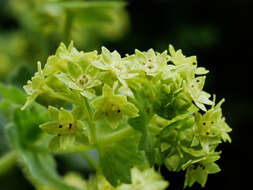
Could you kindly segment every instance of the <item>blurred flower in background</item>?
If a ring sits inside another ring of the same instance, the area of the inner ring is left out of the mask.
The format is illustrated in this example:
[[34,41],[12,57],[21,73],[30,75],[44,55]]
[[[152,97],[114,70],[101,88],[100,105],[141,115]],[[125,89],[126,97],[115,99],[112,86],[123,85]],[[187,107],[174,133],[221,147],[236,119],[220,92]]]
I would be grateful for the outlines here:
[[[71,40],[75,41],[75,45],[80,49],[87,50],[97,49],[105,41],[115,41],[124,36],[128,30],[129,24],[128,12],[124,9],[126,4],[122,1],[106,1],[100,0],[92,1],[54,0],[28,0],[24,1],[18,0],[5,0],[3,4],[4,8],[3,12],[7,14],[16,25],[9,29],[0,32],[0,80],[4,81],[9,80],[13,83],[17,82],[22,86],[27,78],[18,77],[20,69],[29,73],[29,70],[35,69],[35,64],[39,59],[43,63],[50,53],[58,46],[61,41],[69,42]],[[22,81],[16,79],[22,79]]]

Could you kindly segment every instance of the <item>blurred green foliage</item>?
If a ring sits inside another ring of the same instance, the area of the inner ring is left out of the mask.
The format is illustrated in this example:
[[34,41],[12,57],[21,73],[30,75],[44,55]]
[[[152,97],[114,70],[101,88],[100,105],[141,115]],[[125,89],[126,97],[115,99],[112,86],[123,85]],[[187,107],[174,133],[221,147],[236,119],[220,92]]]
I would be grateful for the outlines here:
[[3,11],[12,19],[15,24],[14,28],[8,30],[0,31],[0,80],[6,81],[8,77],[16,74],[8,74],[16,71],[20,66],[24,69],[23,65],[27,65],[31,69],[35,69],[34,64],[39,60],[43,62],[58,45],[62,41],[68,41],[73,40],[76,42],[76,46],[85,50],[89,50],[98,48],[104,40],[109,41],[114,41],[119,39],[127,32],[129,24],[128,14],[124,7],[127,4],[122,1],[110,1],[92,0],[88,1],[58,0],[28,0],[24,1],[18,0],[9,0],[3,5],[4,7]]
[[[30,77],[35,69],[37,61],[45,62],[47,57],[54,51],[61,41],[67,42],[71,40],[75,41],[76,46],[85,50],[97,49],[103,42],[116,41],[123,37],[128,32],[129,26],[129,17],[125,8],[126,4],[124,1],[116,0],[112,1],[102,0],[80,0],[78,1],[70,0],[0,0],[0,14],[1,18],[0,23],[0,81],[14,85],[21,88]],[[23,168],[27,178],[34,182],[35,186],[39,185],[35,180],[31,179],[31,174],[40,178],[44,181],[58,184],[60,189],[68,189],[68,187],[64,186],[55,172],[55,164],[53,159],[45,150],[41,145],[36,144],[36,139],[40,138],[40,131],[36,131],[32,130],[32,134],[26,134],[26,131],[30,131],[29,126],[37,125],[39,121],[43,120],[44,116],[40,116],[43,109],[37,105],[31,110],[27,112],[19,112],[20,107],[23,103],[24,94],[14,88],[7,88],[1,84],[0,87],[1,94],[0,96],[2,113],[0,113],[0,156],[2,156],[10,150],[10,143],[14,146],[19,156],[24,156],[22,160],[25,161],[28,168]],[[74,164],[68,164],[67,168],[76,167],[77,163],[79,169],[85,167],[87,170],[87,163],[80,163],[80,159],[75,155],[71,155],[67,158],[61,158],[64,166],[64,160],[76,159]],[[30,145],[24,144],[22,139],[31,139]],[[19,179],[21,187],[26,186],[20,177]],[[14,170],[13,177],[21,175]],[[52,166],[50,170],[46,169],[49,162]],[[7,133],[6,129],[7,124],[11,126]],[[5,188],[5,183],[1,183],[1,188]],[[20,118],[29,118],[26,121]],[[12,160],[16,160],[15,155]],[[7,188],[12,188],[9,184]],[[33,151],[30,151],[32,146]],[[18,185],[13,187],[15,189]]]

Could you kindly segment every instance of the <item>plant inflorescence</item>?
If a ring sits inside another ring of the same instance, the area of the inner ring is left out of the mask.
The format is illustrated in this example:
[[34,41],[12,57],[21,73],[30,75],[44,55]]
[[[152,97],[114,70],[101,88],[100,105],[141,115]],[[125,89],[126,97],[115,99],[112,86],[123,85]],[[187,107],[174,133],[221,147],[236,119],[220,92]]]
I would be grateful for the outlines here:
[[[38,62],[38,71],[24,88],[28,96],[25,104],[22,109],[32,112],[38,107],[37,113],[43,113],[50,116],[37,122],[44,135],[48,137],[47,146],[51,152],[81,152],[96,170],[96,175],[85,180],[76,174],[68,174],[63,180],[72,185],[79,184],[78,188],[105,190],[109,189],[126,190],[160,190],[165,189],[169,185],[154,168],[154,166],[160,167],[164,165],[171,172],[185,171],[185,180],[184,187],[190,187],[196,182],[204,186],[207,180],[208,174],[218,173],[220,169],[216,162],[220,157],[220,151],[216,151],[217,146],[223,142],[231,140],[228,134],[231,130],[222,114],[221,106],[224,100],[215,103],[215,96],[211,99],[211,95],[203,91],[207,70],[197,65],[197,60],[195,56],[187,57],[183,55],[181,50],[175,50],[170,44],[169,53],[165,51],[160,53],[151,49],[145,52],[135,50],[134,54],[123,57],[116,51],[111,52],[103,46],[100,54],[96,51],[86,52],[78,51],[71,43],[67,48],[62,42],[54,55],[49,57],[44,67]],[[96,148],[100,160],[97,162],[89,158],[85,151]],[[35,105],[34,100],[44,106]],[[31,175],[31,178],[40,177]]]

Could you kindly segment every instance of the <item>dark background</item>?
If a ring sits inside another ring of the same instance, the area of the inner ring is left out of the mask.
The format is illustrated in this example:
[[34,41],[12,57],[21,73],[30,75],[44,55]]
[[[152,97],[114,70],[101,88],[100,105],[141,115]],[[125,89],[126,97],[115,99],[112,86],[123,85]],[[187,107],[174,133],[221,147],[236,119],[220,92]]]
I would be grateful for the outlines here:
[[[146,50],[151,47],[155,49],[162,50],[166,49],[169,43],[173,44],[176,48],[181,48],[188,55],[197,55],[198,59],[198,65],[203,66],[210,70],[207,79],[206,90],[211,93],[215,93],[218,100],[224,97],[226,101],[223,106],[223,110],[226,120],[233,130],[231,134],[232,140],[232,144],[227,144],[221,145],[222,156],[218,163],[223,171],[214,175],[210,175],[205,190],[221,189],[226,190],[250,188],[252,177],[253,147],[252,138],[253,111],[252,109],[253,101],[250,92],[252,86],[252,82],[250,77],[252,60],[253,42],[253,10],[252,1],[236,0],[205,1],[177,0],[154,0],[147,3],[138,1],[132,2],[129,7],[131,17],[132,29],[131,33],[123,43],[113,44],[110,46],[125,52],[133,51],[134,47],[142,50]],[[182,189],[184,179],[183,174],[173,174],[164,172],[167,178],[171,183],[170,189]],[[199,185],[194,185],[192,189],[201,189]]]
[[[130,16],[131,28],[129,32],[122,40],[112,43],[104,42],[105,46],[112,50],[117,49],[121,54],[129,53],[133,53],[134,49],[146,50],[152,47],[156,50],[161,51],[167,49],[168,44],[173,44],[176,49],[181,48],[186,55],[197,55],[198,59],[198,65],[203,66],[210,70],[207,78],[206,91],[216,94],[218,100],[224,97],[226,101],[223,106],[223,111],[227,122],[233,130],[231,134],[232,139],[232,143],[221,145],[222,157],[218,162],[222,170],[219,174],[210,175],[205,190],[221,189],[226,190],[250,188],[252,179],[253,147],[253,137],[251,131],[253,120],[253,101],[250,92],[252,85],[250,78],[252,60],[253,42],[253,6],[252,1],[240,0],[222,0],[218,1],[202,0],[159,0],[139,1],[135,1],[129,1],[128,9]],[[5,182],[9,183],[9,189],[32,189],[28,183],[21,175],[20,171],[14,170],[9,175],[0,178],[0,184]],[[171,183],[169,190],[183,189],[184,173],[175,174],[169,173],[168,174],[164,168],[163,173]],[[0,30],[7,30],[13,28],[18,27],[17,23],[5,12],[0,9]],[[201,189],[199,185],[194,185],[192,189]]]

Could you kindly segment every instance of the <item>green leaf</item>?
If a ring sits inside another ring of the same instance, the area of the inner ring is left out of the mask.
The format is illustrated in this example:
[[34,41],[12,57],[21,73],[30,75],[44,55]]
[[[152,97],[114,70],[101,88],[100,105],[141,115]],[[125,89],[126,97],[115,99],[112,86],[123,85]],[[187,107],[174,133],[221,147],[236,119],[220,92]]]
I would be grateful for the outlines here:
[[2,113],[7,121],[11,121],[13,117],[13,113],[15,109],[17,106],[17,105],[12,103],[11,101],[4,99],[5,100],[1,100],[0,103],[0,109]]
[[140,150],[144,150],[149,162],[150,166],[152,167],[155,163],[155,159],[156,153],[155,148],[155,144],[154,144],[155,142],[153,136],[149,133],[151,132],[147,132],[145,135],[144,133],[141,139],[140,144],[139,146]]
[[113,149],[105,151],[103,155],[102,153],[100,157],[100,162],[103,173],[106,178],[113,186],[117,186],[119,181],[122,183],[130,184],[131,182],[131,171],[130,173],[131,166],[127,160],[126,158],[127,156],[119,154],[118,151],[112,150]]
[[155,154],[156,156],[155,148],[154,139],[150,132],[148,128],[148,124],[152,117],[150,114],[150,108],[148,103],[142,100],[142,102],[143,104],[139,106],[140,113],[138,114],[141,116],[134,118],[132,118],[128,120],[129,124],[135,129],[143,133],[142,134],[142,135],[139,147],[141,149],[139,150],[144,150],[148,159],[149,163],[151,167],[154,165],[155,161]]
[[37,127],[41,123],[47,119],[43,117],[38,112],[31,109],[34,107],[30,107],[32,108],[22,111],[18,108],[16,109],[15,114],[15,123],[10,123],[7,128],[7,133],[11,143],[13,147],[17,152],[22,161],[28,172],[31,177],[32,182],[55,187],[65,190],[78,190],[63,183],[61,179],[57,174],[55,162],[52,156],[47,151],[47,142],[42,143],[40,140],[40,146],[34,144],[37,139],[41,136],[41,130]]
[[1,84],[0,87],[0,91],[3,98],[2,102],[8,102],[9,106],[15,105],[12,111],[8,112],[14,116],[8,121],[10,122],[7,126],[7,134],[10,141],[18,156],[22,160],[21,164],[22,163],[26,169],[25,171],[29,173],[28,175],[33,183],[37,184],[38,183],[53,186],[65,190],[77,190],[63,183],[61,179],[58,175],[56,169],[55,163],[53,157],[47,151],[48,140],[48,136],[44,136],[44,138],[40,138],[43,136],[42,132],[38,126],[43,123],[49,120],[47,109],[35,103],[33,103],[30,107],[23,111],[20,109],[22,105],[26,101],[26,97],[24,93],[14,87],[5,86]]
[[143,133],[142,134],[142,135],[139,147],[141,149],[139,150],[144,150],[149,161],[151,167],[154,165],[155,161],[155,151],[154,140],[152,136],[148,130],[147,125],[147,120],[143,113],[140,113],[140,116],[136,118],[133,118],[129,119],[129,124],[135,129]]
[[116,186],[120,183],[124,183],[129,184],[131,183],[131,169],[132,167],[140,164],[143,163],[143,157],[140,151],[138,151],[138,145],[136,142],[138,138],[135,135],[133,138],[129,137],[125,140],[118,142],[115,144],[101,147],[99,151],[100,157],[100,165],[102,169],[102,171],[107,180],[114,186]]
[[33,73],[32,69],[29,64],[22,64],[21,62],[17,68],[12,71],[8,75],[7,79],[8,83],[18,87],[22,87],[26,82],[26,81],[30,79],[31,76],[32,78]]
[[26,99],[26,95],[20,90],[12,86],[5,85],[0,83],[0,93],[3,99],[8,100],[15,104],[19,105],[23,105],[25,103]]

